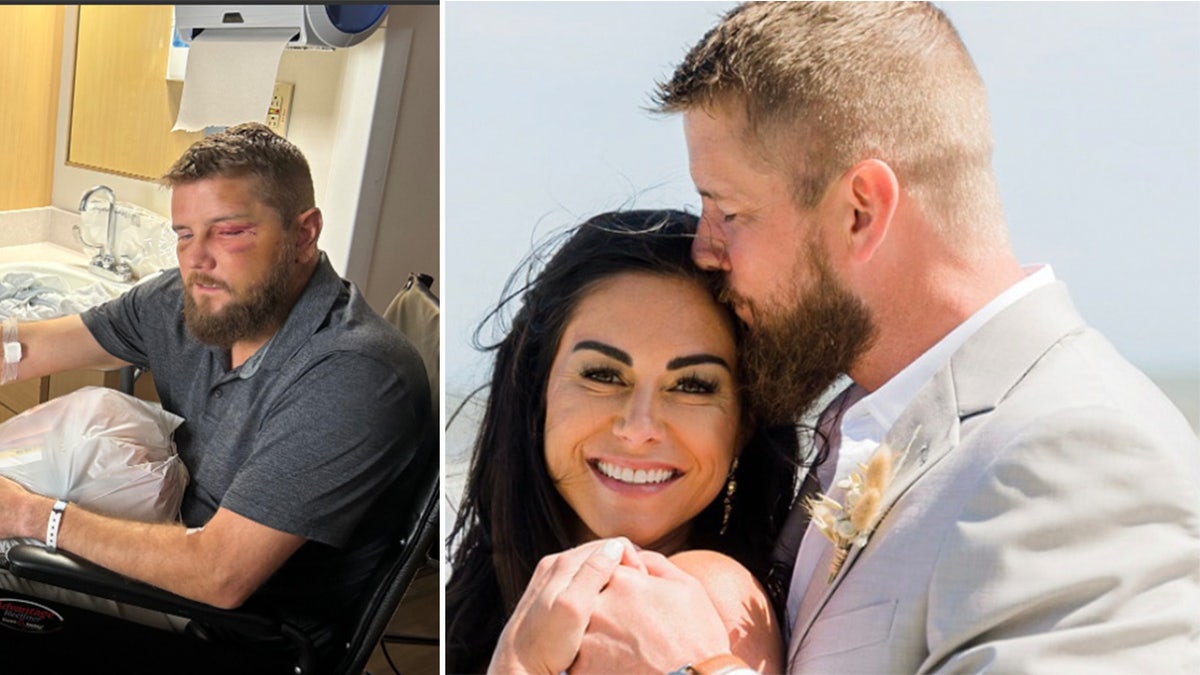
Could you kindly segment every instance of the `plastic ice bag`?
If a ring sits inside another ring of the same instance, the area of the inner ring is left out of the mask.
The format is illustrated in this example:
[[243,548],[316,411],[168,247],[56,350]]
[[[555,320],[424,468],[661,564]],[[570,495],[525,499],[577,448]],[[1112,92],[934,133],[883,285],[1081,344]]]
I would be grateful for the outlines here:
[[[171,433],[185,420],[159,406],[105,387],[86,387],[31,408],[0,425],[0,473],[33,492],[75,503],[95,512],[120,518],[150,522],[176,521],[188,478],[188,471],[176,453]],[[0,540],[0,553],[6,552],[16,540]]]

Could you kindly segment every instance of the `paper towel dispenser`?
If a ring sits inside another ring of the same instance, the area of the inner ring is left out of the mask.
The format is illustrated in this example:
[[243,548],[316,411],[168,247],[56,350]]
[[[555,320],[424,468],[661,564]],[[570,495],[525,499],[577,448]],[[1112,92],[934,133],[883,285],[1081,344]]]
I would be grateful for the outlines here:
[[185,43],[191,43],[195,36],[208,29],[232,29],[245,30],[286,28],[295,30],[296,34],[285,46],[298,49],[328,49],[351,46],[365,40],[377,29],[387,11],[388,5],[175,5],[175,26],[179,36]]

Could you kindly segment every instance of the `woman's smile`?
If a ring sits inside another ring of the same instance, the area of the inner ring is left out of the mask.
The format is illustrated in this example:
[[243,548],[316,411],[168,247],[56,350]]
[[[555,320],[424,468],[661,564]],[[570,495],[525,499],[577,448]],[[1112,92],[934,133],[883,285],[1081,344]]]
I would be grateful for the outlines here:
[[596,459],[588,462],[604,487],[620,491],[631,489],[641,489],[651,493],[661,491],[684,474],[673,467],[636,467],[612,461]]

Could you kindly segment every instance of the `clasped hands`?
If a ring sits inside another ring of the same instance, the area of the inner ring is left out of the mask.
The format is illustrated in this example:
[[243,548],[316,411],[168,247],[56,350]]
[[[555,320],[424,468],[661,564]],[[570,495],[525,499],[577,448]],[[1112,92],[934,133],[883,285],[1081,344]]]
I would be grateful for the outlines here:
[[729,651],[729,637],[715,608],[700,582],[656,552],[639,550],[624,537],[590,542],[542,560],[500,637],[489,668],[489,673],[522,673],[555,675],[568,671],[575,674],[592,672],[653,673],[661,674],[708,655]]

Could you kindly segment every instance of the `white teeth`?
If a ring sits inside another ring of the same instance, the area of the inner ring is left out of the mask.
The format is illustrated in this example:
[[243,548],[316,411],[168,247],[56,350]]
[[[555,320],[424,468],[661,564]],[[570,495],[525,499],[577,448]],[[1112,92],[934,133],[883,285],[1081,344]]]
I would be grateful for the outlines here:
[[672,478],[674,471],[667,469],[654,469],[648,470],[642,469],[634,470],[628,467],[621,467],[603,462],[597,462],[596,466],[602,474],[612,479],[626,483],[638,485],[662,483]]

